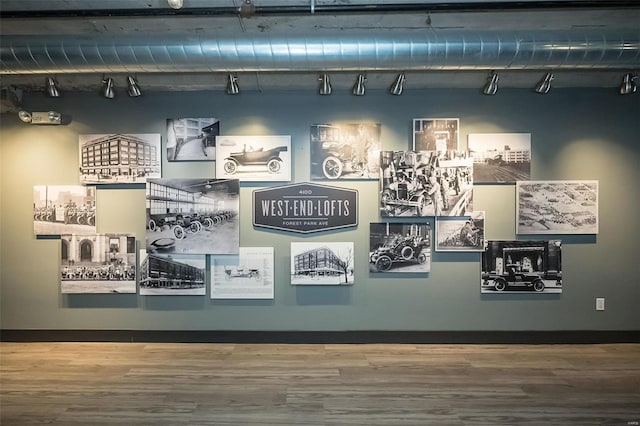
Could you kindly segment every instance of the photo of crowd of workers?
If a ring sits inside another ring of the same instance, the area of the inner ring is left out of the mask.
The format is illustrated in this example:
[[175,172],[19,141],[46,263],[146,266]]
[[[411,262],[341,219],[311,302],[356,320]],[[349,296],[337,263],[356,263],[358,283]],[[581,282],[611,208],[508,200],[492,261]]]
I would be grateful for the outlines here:
[[472,212],[473,160],[466,152],[450,150],[445,152],[433,151],[385,151],[381,152],[380,208],[382,217],[411,216],[460,216]]
[[61,235],[61,261],[60,265],[61,293],[136,293],[136,245],[135,234],[107,234],[73,235]]

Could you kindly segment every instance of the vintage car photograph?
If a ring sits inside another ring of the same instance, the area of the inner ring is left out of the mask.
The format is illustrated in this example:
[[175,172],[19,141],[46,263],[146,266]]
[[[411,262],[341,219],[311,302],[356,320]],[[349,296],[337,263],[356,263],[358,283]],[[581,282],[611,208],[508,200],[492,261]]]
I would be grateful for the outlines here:
[[219,136],[216,140],[216,176],[221,178],[230,177],[243,181],[291,181],[291,136]]
[[379,173],[379,154],[381,150],[381,125],[376,123],[346,123],[342,124],[320,124],[312,125],[310,130],[311,150],[311,178],[317,180],[360,179],[378,179]]
[[212,256],[212,266],[211,299],[274,299],[274,247],[240,247],[239,255],[220,255]]
[[519,240],[517,241],[485,241],[485,250],[482,257],[481,288],[481,293],[513,293],[522,292],[545,293],[562,293],[562,267],[561,240]]
[[381,155],[380,192],[380,213],[382,217],[417,216],[460,216],[468,214],[472,211],[473,182],[472,175],[472,160],[465,152],[451,151],[442,155],[435,151],[383,151]]
[[397,272],[410,273],[430,273],[431,259],[431,233],[429,224],[405,223],[370,223],[370,243],[369,260],[370,272],[375,273]]
[[484,211],[476,211],[467,216],[441,216],[436,218],[436,240],[435,245],[436,251],[472,251],[479,252],[484,251],[484,232],[485,224]]
[[149,253],[168,254],[172,253],[189,254],[237,254],[239,246],[239,225],[238,221],[239,199],[239,181],[235,179],[149,179],[146,184],[146,249]]

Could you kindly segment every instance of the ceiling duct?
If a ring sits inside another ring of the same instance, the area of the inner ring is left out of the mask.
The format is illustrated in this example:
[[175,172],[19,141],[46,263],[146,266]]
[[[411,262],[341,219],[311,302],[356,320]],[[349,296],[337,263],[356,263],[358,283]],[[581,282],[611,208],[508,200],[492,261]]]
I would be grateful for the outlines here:
[[438,70],[565,69],[632,69],[640,67],[640,30],[504,31],[463,31],[447,30],[375,35],[359,33],[349,35],[308,37],[251,35],[230,38],[186,36],[165,36],[107,37],[80,35],[74,36],[3,36],[0,48],[0,74],[15,74],[194,72],[325,71],[386,70]]

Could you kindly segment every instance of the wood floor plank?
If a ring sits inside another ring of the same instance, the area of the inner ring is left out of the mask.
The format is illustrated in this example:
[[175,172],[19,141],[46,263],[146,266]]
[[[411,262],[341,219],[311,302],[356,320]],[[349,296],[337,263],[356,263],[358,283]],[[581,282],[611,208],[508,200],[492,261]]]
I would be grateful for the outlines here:
[[627,425],[640,421],[640,345],[434,345],[368,344],[346,345],[84,343],[0,343],[0,425],[181,425],[325,425],[449,425],[453,426],[498,425]]

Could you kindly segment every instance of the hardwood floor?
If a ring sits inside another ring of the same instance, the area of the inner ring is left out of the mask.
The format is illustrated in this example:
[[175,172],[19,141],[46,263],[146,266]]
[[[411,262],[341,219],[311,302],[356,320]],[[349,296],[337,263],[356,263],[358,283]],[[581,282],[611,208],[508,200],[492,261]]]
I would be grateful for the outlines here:
[[0,343],[1,425],[296,425],[638,425],[640,421],[640,344],[572,345],[431,345],[365,344],[349,345],[90,343]]

